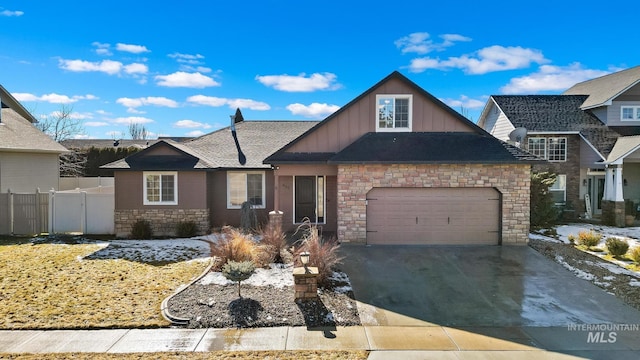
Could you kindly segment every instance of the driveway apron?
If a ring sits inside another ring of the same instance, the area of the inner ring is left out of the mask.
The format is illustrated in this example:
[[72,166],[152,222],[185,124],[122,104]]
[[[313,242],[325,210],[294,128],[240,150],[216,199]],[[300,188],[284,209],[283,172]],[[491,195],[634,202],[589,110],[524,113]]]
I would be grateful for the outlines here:
[[622,302],[615,297],[587,281],[578,278],[558,264],[549,260],[528,246],[370,246],[351,244],[342,244],[340,252],[344,258],[341,268],[349,275],[364,325],[405,326],[435,325],[458,327],[565,327],[572,324],[640,324],[640,312]]

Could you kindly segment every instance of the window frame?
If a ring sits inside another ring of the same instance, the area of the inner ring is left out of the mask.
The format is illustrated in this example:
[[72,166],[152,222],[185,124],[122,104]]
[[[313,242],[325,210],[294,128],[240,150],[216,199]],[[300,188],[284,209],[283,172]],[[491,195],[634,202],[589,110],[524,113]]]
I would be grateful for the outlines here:
[[[174,171],[143,171],[143,205],[178,205],[178,172]],[[160,201],[153,201],[149,200],[148,196],[148,192],[147,177],[152,176],[159,176],[159,195]],[[173,201],[163,201],[162,182],[162,176],[173,176]]]
[[[566,162],[567,160],[567,146],[568,146],[566,137],[548,137],[547,140],[546,153],[547,151],[546,158],[549,162]],[[553,141],[560,141],[557,143],[563,142],[563,146],[562,159],[550,159],[551,155],[551,146]]]
[[[545,137],[529,137],[527,140],[527,149],[531,154],[535,155],[544,159],[546,159],[547,153],[547,138]],[[534,152],[531,147],[532,140],[542,141],[541,142],[542,146],[541,147],[539,142]],[[542,153],[539,152],[541,151]]]
[[[553,184],[549,186],[549,192],[551,193],[558,192],[562,192],[563,194],[563,202],[554,202],[555,205],[565,205],[566,203],[567,193],[567,189],[566,174],[558,174],[556,180],[557,181]],[[552,188],[561,181],[560,180],[560,179],[564,179],[562,183],[564,184],[564,188]]]
[[238,205],[234,205],[231,200],[232,198],[231,194],[232,188],[231,184],[232,182],[232,176],[237,175],[244,175],[244,199],[242,202],[248,201],[249,193],[249,184],[247,179],[249,175],[261,175],[261,192],[262,204],[258,205],[252,205],[253,208],[260,209],[266,209],[266,175],[265,171],[227,171],[226,179],[227,181],[226,187],[227,205],[227,209],[241,209],[242,203]]
[[[412,131],[413,99],[413,94],[377,94],[375,102],[375,120],[376,132],[408,132]],[[393,106],[394,110],[393,127],[389,128],[380,126],[380,118],[379,113],[380,105],[380,101],[387,98],[392,98],[394,102]],[[407,123],[407,127],[396,127],[396,123],[398,120],[396,119],[395,102],[398,99],[404,99],[408,100],[408,109],[407,114],[408,118]]]
[[[634,106],[624,105],[626,106],[621,106],[620,111],[620,121],[640,121],[640,106]],[[631,109],[632,113],[632,117],[630,119],[624,117],[624,110],[627,109]]]

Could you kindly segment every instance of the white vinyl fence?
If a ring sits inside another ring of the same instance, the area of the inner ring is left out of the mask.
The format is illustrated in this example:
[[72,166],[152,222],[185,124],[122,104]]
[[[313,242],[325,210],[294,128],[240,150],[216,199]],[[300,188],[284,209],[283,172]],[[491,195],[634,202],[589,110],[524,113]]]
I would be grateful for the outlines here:
[[63,191],[51,191],[49,194],[49,215],[48,222],[49,226],[48,233],[72,233],[95,234],[114,234],[114,209],[115,205],[114,190],[113,186],[95,188]]

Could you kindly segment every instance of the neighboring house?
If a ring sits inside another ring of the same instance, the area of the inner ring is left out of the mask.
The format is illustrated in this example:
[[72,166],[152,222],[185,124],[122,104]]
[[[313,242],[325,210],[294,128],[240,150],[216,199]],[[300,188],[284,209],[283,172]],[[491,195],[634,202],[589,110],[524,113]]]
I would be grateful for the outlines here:
[[565,207],[567,214],[601,216],[604,222],[620,226],[624,225],[625,199],[633,201],[636,205],[640,203],[640,151],[640,135],[640,121],[640,66],[576,84],[561,95],[490,96],[477,124],[499,139],[507,141],[511,132],[517,128],[526,128],[527,134],[520,144],[524,149],[549,161],[549,164],[537,165],[533,169],[538,171],[551,170],[558,174],[558,179],[551,189],[557,204]]
[[124,236],[138,218],[146,218],[158,227],[160,223],[172,224],[183,219],[197,219],[201,226],[239,225],[241,202],[249,201],[260,210],[264,220],[267,211],[272,210],[273,220],[280,217],[285,230],[293,230],[308,219],[326,232],[335,232],[339,241],[381,244],[527,244],[529,228],[529,193],[531,164],[540,161],[531,155],[495,138],[399,73],[395,71],[320,123],[302,122],[243,121],[236,124],[239,142],[248,162],[241,166],[229,127],[182,144],[163,141],[123,160],[107,165],[115,170],[116,202],[116,230]]
[[35,117],[26,110],[4,87],[0,86],[0,100],[1,104],[0,119],[0,193],[7,193],[9,189],[13,192],[28,192],[33,193],[38,188],[43,192],[53,189],[57,190],[59,185],[59,155],[67,151],[67,149],[53,140],[47,135],[33,125],[37,122]]

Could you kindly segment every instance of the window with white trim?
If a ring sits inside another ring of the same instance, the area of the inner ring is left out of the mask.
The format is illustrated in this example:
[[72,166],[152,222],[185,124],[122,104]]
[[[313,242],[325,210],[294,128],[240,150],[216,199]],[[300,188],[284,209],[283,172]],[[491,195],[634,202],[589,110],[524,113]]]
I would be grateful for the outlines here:
[[257,208],[265,208],[265,173],[260,171],[253,172],[227,172],[227,209],[237,209],[241,208],[242,204],[247,201]]
[[621,109],[621,121],[640,121],[640,106],[622,106]]
[[566,175],[562,174],[561,175],[557,175],[556,180],[553,185],[549,186],[549,192],[551,193],[553,200],[556,205],[562,205],[566,203]]
[[407,131],[411,131],[412,123],[412,95],[396,95],[387,94],[383,95],[376,95],[376,112],[377,116],[376,123],[376,130],[380,132]]
[[143,172],[143,191],[144,195],[143,202],[144,205],[178,205],[178,195],[177,172]]
[[567,160],[567,138],[563,137],[528,137],[528,151],[533,154],[539,157],[547,160],[551,162],[562,162]]

